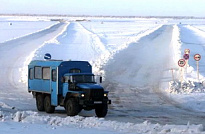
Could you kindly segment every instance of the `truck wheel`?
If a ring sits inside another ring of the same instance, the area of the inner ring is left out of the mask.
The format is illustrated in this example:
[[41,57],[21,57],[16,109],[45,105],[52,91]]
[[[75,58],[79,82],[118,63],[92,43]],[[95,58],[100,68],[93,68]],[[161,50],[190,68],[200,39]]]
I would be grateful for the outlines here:
[[68,116],[74,116],[78,114],[79,112],[79,105],[77,101],[73,98],[69,99],[66,101],[66,105],[65,108],[66,106],[66,111]]
[[54,113],[55,109],[55,108],[56,107],[51,105],[51,100],[50,96],[46,96],[44,100],[44,104],[45,110],[47,113]]
[[96,105],[95,108],[95,112],[98,118],[99,117],[105,117],[107,114],[108,108],[108,104],[99,104],[101,105]]
[[80,105],[79,106],[79,110],[78,112],[79,114],[82,110],[84,108]]
[[37,94],[36,99],[36,106],[39,112],[40,111],[45,111],[44,104],[44,98],[43,94]]

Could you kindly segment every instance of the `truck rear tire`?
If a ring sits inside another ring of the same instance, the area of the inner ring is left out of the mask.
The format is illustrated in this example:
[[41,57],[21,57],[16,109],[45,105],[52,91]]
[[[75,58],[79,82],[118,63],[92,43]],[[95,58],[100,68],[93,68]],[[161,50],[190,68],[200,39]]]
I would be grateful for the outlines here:
[[66,110],[66,112],[68,116],[74,116],[78,114],[79,112],[79,105],[77,101],[73,98],[70,99],[69,98],[66,102],[66,106],[65,104]]
[[103,104],[97,105],[95,107],[95,112],[98,118],[99,117],[105,117],[107,114],[108,108],[108,104],[106,103],[107,104]]
[[56,107],[51,105],[51,100],[50,96],[46,96],[44,100],[44,104],[45,110],[47,113],[54,113],[55,109],[55,108]]
[[44,98],[43,94],[37,94],[36,99],[36,106],[39,112],[40,111],[45,111],[44,104]]

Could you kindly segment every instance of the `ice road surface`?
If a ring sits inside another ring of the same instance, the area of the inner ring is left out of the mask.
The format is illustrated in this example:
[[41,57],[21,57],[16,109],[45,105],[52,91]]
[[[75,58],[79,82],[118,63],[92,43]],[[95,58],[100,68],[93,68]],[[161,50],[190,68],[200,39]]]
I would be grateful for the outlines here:
[[32,33],[40,31],[46,28],[47,27],[49,27],[54,24],[59,22],[57,22],[44,20],[33,21],[35,20],[21,19],[16,20],[13,18],[1,18],[0,23],[0,30],[1,28],[0,35],[0,43],[11,40],[22,37],[26,35],[32,34]]
[[[149,133],[174,134],[204,133],[204,127],[205,109],[204,100],[205,96],[203,83],[205,75],[203,61],[199,61],[200,69],[200,79],[197,81],[196,66],[193,56],[196,53],[200,53],[203,60],[204,56],[205,33],[204,20],[147,19],[88,18],[84,18],[91,21],[72,21],[80,18],[62,18],[66,21],[47,21],[51,18],[23,18],[1,17],[0,20],[0,56],[0,86],[0,131],[2,134],[9,133],[19,133],[23,134],[32,133],[62,133],[66,132],[75,133],[94,133],[111,134],[120,133],[151,134]],[[79,116],[71,117],[67,117],[64,110],[58,107],[54,114],[48,114],[36,111],[35,100],[27,91],[27,66],[31,60],[38,59],[43,59],[44,53],[51,53],[53,59],[72,60],[88,60],[93,66],[93,70],[95,74],[103,75],[104,81],[103,86],[110,91],[110,98],[113,102],[109,109],[109,114],[104,118],[96,118],[92,111],[88,112],[82,111]],[[186,48],[191,49],[189,64],[186,68],[181,69],[177,66],[177,62],[183,55]],[[180,84],[181,74],[183,74],[183,81],[186,88],[181,88]],[[171,68],[174,70],[172,78]]]

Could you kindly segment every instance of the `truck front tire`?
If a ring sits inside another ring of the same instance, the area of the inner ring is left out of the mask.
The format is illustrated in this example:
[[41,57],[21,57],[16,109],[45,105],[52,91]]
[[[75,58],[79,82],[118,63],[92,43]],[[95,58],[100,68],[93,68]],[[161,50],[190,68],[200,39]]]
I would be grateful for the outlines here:
[[44,104],[44,98],[43,94],[37,94],[36,99],[36,106],[39,112],[40,111],[45,111]]
[[66,101],[65,109],[66,107],[66,112],[68,116],[74,116],[78,114],[79,112],[79,105],[77,101],[73,98],[71,98]]
[[108,104],[106,103],[104,104],[100,104],[95,106],[95,112],[98,118],[99,117],[105,117],[107,114],[108,108]]
[[55,109],[55,108],[56,107],[51,105],[51,100],[50,96],[46,96],[44,100],[44,104],[45,110],[47,113],[54,113]]

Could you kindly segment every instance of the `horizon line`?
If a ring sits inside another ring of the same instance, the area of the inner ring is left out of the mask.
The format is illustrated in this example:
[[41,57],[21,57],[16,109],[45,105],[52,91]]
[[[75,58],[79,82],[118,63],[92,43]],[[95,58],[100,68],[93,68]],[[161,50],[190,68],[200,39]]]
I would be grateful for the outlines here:
[[25,13],[0,13],[0,16],[42,16],[57,17],[103,17],[118,18],[178,18],[183,19],[181,18],[188,19],[205,19],[205,17],[188,16],[151,16],[153,15],[147,16],[139,16],[129,15],[131,16],[127,15],[126,16],[122,15],[124,16],[114,15],[79,15],[63,14],[31,14],[27,13],[29,14]]

